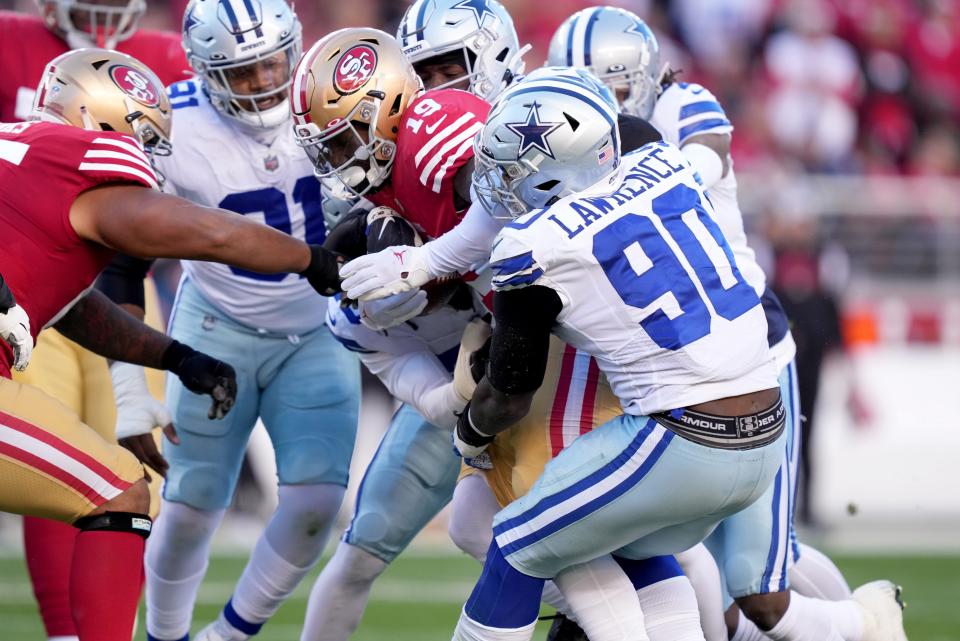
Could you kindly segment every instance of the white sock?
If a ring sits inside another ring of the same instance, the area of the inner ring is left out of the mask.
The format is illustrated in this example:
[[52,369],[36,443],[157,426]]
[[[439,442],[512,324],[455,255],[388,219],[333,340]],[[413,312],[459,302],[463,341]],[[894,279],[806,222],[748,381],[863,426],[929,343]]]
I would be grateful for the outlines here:
[[637,594],[630,580],[612,557],[607,555],[587,563],[573,566],[564,570],[554,578],[554,582],[564,596],[576,621],[592,641],[650,641],[645,632],[644,617]]
[[728,634],[724,616],[724,607],[723,588],[718,567],[713,557],[705,546],[701,543],[678,555],[676,557],[695,592],[700,616],[701,625],[706,641],[727,641]]
[[501,509],[483,476],[478,473],[463,478],[456,486],[453,497],[451,515],[448,527],[448,532],[451,539],[460,549],[483,564],[488,549],[492,541],[492,529],[493,517]]
[[510,629],[490,628],[470,619],[466,612],[462,611],[451,641],[529,641],[532,637],[536,624],[536,620],[527,626],[520,628]]
[[767,641],[769,638],[750,620],[744,615],[742,611],[738,610],[738,616],[739,616],[737,628],[734,634],[729,641]]
[[823,616],[818,606],[823,603],[792,592],[789,605],[784,615],[774,628],[766,633],[768,637],[774,641],[845,641],[833,624],[828,616]]
[[701,624],[696,593],[688,578],[683,576],[666,579],[645,587],[637,592],[645,620],[647,633],[651,641],[704,641],[704,635]]
[[805,596],[834,601],[850,599],[852,593],[843,575],[834,563],[825,555],[816,549],[801,543],[801,556],[789,569],[788,577],[791,589]]
[[[257,631],[260,625],[270,618],[294,590],[320,557],[342,500],[344,487],[330,484],[280,486],[278,507],[257,543],[249,561],[234,591],[229,605],[242,622],[253,625],[242,631],[243,635],[231,635],[235,639],[243,639]],[[220,620],[232,623],[228,607],[224,609]]]
[[553,580],[549,580],[545,583],[543,592],[541,597],[541,601],[552,607],[559,612],[564,614],[568,618],[577,622],[576,614],[571,609],[567,601]]
[[375,580],[386,568],[388,564],[382,560],[355,546],[342,541],[314,584],[308,601],[301,641],[346,641],[359,624],[369,598],[369,594]]
[[189,632],[196,595],[206,570],[210,540],[223,515],[224,510],[205,511],[195,509],[184,504],[163,500],[159,516],[147,542],[144,567],[146,578],[146,625],[148,633],[156,639],[181,639]]

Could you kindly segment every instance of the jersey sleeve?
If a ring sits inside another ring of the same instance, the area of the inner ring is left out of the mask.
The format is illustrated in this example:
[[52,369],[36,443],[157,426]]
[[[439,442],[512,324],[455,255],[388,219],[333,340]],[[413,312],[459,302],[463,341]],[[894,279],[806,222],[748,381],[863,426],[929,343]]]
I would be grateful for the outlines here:
[[159,189],[159,180],[140,144],[133,137],[112,132],[89,132],[72,128],[86,134],[81,141],[84,147],[79,165],[76,170],[93,185],[110,182],[130,182],[154,189]]
[[722,107],[714,95],[707,89],[698,84],[686,84],[681,86],[681,92],[676,106],[677,112],[677,144],[682,147],[688,139],[696,135],[709,134],[725,134],[733,132],[733,128]]
[[504,229],[495,241],[489,267],[492,273],[492,287],[494,291],[504,291],[521,288],[536,284],[544,284],[540,282],[545,271],[534,256],[533,249],[510,227]]

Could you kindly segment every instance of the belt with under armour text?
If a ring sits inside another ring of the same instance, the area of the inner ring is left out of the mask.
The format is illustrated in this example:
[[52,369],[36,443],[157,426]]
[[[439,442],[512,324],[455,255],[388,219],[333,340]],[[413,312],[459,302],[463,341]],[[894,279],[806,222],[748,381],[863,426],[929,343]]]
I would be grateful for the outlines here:
[[784,431],[786,419],[785,410],[780,397],[775,404],[758,413],[735,417],[717,416],[683,408],[649,415],[658,423],[688,440],[710,447],[725,449],[746,450],[764,446],[776,440]]

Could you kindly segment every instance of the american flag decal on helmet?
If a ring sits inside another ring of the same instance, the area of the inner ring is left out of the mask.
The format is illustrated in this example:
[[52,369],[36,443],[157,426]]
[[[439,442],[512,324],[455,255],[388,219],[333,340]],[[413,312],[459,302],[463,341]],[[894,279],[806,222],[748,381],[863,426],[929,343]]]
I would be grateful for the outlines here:
[[613,158],[613,149],[612,145],[608,143],[598,153],[598,164],[600,165],[604,164]]

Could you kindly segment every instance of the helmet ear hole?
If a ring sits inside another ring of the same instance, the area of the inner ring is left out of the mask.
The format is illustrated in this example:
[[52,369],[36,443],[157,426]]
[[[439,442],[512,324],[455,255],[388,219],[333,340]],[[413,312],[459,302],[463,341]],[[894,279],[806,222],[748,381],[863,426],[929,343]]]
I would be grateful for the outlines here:
[[564,116],[571,128],[575,132],[579,128],[580,124],[579,120],[578,120],[569,114],[564,111]]
[[536,189],[542,191],[548,192],[555,188],[559,183],[560,181],[555,179],[551,179],[538,184],[533,187]]

